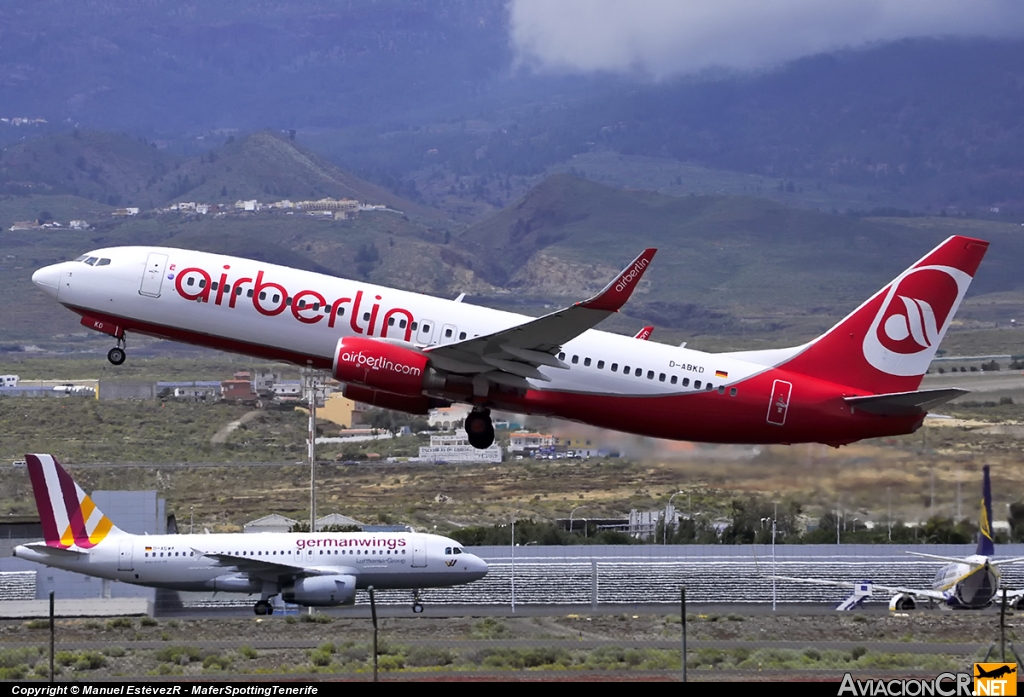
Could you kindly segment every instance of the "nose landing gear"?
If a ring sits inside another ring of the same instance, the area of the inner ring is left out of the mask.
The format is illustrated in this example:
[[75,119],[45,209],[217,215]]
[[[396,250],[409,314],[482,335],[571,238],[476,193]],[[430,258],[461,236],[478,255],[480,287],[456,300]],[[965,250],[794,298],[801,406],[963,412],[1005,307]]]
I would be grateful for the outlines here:
[[465,423],[465,428],[469,442],[473,447],[481,450],[489,448],[493,443],[495,439],[495,434],[492,419],[491,421],[490,410],[485,408],[474,408],[466,418]]
[[413,590],[413,598],[412,611],[416,614],[420,614],[423,612],[424,608],[420,594],[420,589]]

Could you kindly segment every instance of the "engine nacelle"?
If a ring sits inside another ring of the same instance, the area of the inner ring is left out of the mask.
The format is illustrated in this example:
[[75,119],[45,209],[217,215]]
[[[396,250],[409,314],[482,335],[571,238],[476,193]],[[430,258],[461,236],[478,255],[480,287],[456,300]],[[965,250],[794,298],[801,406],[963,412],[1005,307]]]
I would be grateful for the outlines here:
[[360,337],[346,337],[338,341],[335,351],[332,376],[343,383],[350,383],[402,396],[420,396],[429,376],[428,357],[418,352],[373,339]]
[[427,415],[431,409],[450,406],[451,402],[423,395],[415,396],[409,396],[397,395],[346,383],[342,394],[349,399],[373,406],[419,415]]
[[909,611],[917,609],[917,601],[912,595],[901,593],[895,595],[890,599],[889,608],[892,611]]
[[215,591],[246,593],[253,593],[260,592],[263,586],[263,582],[252,578],[245,574],[226,574],[207,581],[203,584],[207,587]]
[[286,603],[321,607],[354,604],[356,589],[356,577],[352,575],[328,575],[301,578],[282,588],[282,598]]

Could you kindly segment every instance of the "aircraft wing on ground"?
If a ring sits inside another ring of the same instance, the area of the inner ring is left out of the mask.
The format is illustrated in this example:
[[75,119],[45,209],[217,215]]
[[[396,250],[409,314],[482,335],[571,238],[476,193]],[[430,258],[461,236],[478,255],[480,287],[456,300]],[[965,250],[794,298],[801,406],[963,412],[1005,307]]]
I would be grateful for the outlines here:
[[354,569],[333,567],[329,569],[305,566],[300,564],[291,564],[254,559],[235,555],[216,553],[208,553],[198,549],[194,551],[199,555],[214,560],[217,566],[235,569],[239,572],[253,575],[261,578],[269,576],[278,577],[284,576],[291,577],[345,574],[358,575],[358,571]]
[[[940,591],[934,590],[903,587],[894,587],[871,583],[871,588],[893,593],[901,593],[918,597],[944,601],[947,597]],[[776,576],[771,576],[777,580],[783,580],[840,587],[852,588],[856,588],[861,584],[852,582],[834,581],[822,579]]]
[[594,297],[533,320],[498,332],[453,343],[425,349],[425,353],[438,368],[456,373],[479,374],[494,382],[524,389],[528,387],[527,378],[545,381],[550,380],[537,369],[542,366],[564,369],[568,367],[555,356],[563,345],[595,326],[622,307],[634,291],[657,250],[648,247]]

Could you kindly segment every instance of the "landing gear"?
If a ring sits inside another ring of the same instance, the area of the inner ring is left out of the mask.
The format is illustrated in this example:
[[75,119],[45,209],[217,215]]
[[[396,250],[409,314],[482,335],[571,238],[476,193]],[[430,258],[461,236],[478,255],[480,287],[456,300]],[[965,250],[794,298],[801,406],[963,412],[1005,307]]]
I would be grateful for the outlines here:
[[473,447],[481,450],[489,448],[493,444],[495,437],[494,427],[491,419],[489,409],[475,409],[466,417],[465,424],[465,429],[467,433],[469,442]]
[[115,347],[108,352],[107,357],[109,362],[114,365],[122,365],[126,359],[126,353],[123,348]]
[[257,616],[265,616],[273,614],[273,607],[271,603],[266,600],[260,600],[255,603],[254,607],[254,611]]
[[419,596],[420,591],[418,589],[413,591],[413,600],[412,611],[416,614],[420,614],[423,612],[424,608],[420,595]]
[[114,365],[120,365],[124,363],[126,358],[126,353],[125,348],[126,342],[122,331],[119,335],[115,335],[117,340],[117,345],[108,352],[107,357],[109,362]]

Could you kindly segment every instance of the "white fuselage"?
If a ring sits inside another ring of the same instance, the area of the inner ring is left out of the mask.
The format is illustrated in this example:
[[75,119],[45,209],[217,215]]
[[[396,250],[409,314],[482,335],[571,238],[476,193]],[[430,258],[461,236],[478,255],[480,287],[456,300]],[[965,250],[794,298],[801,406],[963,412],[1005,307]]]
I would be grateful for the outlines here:
[[[305,570],[356,576],[358,588],[405,588],[414,589],[463,584],[482,578],[487,573],[487,564],[477,556],[463,551],[458,542],[441,536],[417,533],[288,533],[180,535],[149,535],[111,534],[99,544],[81,554],[38,551],[32,546],[18,546],[14,552],[17,557],[77,573],[139,585],[185,591],[211,591],[260,592],[263,583],[278,584],[287,573],[282,567],[294,567],[296,576]],[[246,568],[246,559],[258,563]]]
[[999,577],[995,567],[989,565],[987,556],[973,555],[966,558],[964,563],[950,563],[939,569],[933,582],[933,589],[946,595],[947,603],[954,607],[976,608],[989,606],[999,589]]

